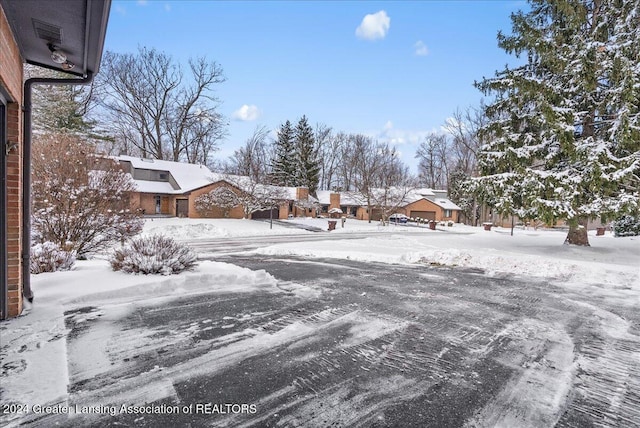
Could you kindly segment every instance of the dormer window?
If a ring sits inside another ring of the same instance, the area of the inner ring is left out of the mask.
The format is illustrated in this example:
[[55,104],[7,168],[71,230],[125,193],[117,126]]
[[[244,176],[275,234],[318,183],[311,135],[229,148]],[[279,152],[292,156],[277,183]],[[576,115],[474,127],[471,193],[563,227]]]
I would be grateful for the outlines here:
[[166,173],[160,173],[159,176],[160,179],[163,180],[168,180],[168,174]]

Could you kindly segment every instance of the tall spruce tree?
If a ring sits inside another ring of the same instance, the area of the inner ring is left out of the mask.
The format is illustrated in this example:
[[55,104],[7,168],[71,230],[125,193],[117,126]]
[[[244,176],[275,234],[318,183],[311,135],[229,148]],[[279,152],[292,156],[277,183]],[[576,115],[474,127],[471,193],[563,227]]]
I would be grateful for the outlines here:
[[536,218],[551,222],[562,218],[571,226],[565,244],[589,245],[585,225],[589,218],[611,219],[623,212],[638,211],[640,201],[640,0],[530,0],[530,11],[512,14],[512,35],[498,34],[498,45],[508,53],[526,57],[526,64],[516,68],[507,68],[475,85],[486,94],[495,94],[495,100],[485,108],[490,122],[480,131],[487,142],[478,155],[482,175],[475,184],[499,212],[516,214],[523,218]]
[[[58,85],[38,84],[33,87],[33,129],[39,133],[57,133],[61,132],[75,134],[86,138],[99,136],[94,134],[96,122],[88,118],[88,113],[95,101],[93,97],[93,86],[75,85]],[[39,77],[54,78],[68,78],[69,74],[28,65],[24,69],[27,78]]]
[[288,119],[285,123],[280,126],[274,148],[274,156],[272,162],[271,180],[273,184],[284,186],[292,186],[296,185],[297,169],[294,141],[294,131],[291,123]]
[[294,144],[296,152],[297,174],[296,186],[304,186],[308,188],[311,195],[316,195],[319,183],[320,165],[319,158],[313,130],[309,124],[307,118],[303,115],[296,126],[294,138]]

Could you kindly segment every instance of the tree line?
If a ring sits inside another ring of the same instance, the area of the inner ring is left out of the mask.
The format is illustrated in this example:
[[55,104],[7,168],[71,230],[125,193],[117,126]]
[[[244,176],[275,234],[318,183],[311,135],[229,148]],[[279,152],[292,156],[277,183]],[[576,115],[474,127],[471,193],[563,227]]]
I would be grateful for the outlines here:
[[141,48],[135,54],[106,53],[102,71],[89,91],[79,91],[65,87],[44,87],[38,96],[57,105],[36,109],[34,123],[45,129],[61,127],[89,136],[103,150],[174,160],[203,163],[222,171],[247,176],[256,182],[308,187],[312,194],[318,190],[359,191],[372,207],[380,193],[373,190],[421,186],[448,189],[451,199],[462,207],[469,218],[475,215],[475,207],[482,203],[492,207],[496,213],[546,221],[566,220],[570,227],[567,243],[588,244],[584,227],[589,219],[598,218],[607,221],[640,210],[640,57],[640,0],[530,0],[528,8],[512,15],[511,33],[498,33],[498,46],[524,61],[522,65],[502,70],[474,83],[488,100],[475,108],[457,111],[443,124],[444,132],[428,134],[415,153],[419,165],[416,177],[411,174],[394,147],[366,135],[343,133],[321,124],[311,127],[305,115],[295,123],[284,121],[272,142],[267,129],[261,126],[231,158],[217,164],[212,156],[226,132],[226,122],[220,113],[215,88],[225,80],[221,65],[201,57],[190,61],[186,68],[156,49]]

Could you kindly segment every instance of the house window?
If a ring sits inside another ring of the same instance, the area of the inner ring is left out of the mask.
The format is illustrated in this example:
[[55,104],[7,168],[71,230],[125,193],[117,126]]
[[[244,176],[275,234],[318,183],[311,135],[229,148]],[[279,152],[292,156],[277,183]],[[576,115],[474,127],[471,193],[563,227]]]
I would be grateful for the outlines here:
[[158,194],[156,197],[155,195],[155,210],[156,214],[160,214],[161,212],[161,198]]
[[448,218],[451,217],[451,210],[447,209],[445,210],[444,211],[444,217]]
[[160,179],[163,180],[167,180],[168,178],[168,177],[167,173],[160,173],[159,176]]

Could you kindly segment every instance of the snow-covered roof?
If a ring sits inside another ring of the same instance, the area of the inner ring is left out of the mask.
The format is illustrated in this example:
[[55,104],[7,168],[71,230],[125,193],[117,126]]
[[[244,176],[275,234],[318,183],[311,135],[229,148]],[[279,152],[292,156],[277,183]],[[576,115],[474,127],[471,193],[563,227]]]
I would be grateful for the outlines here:
[[180,194],[184,191],[174,189],[169,182],[158,181],[138,180],[133,180],[136,186],[136,191],[143,193],[149,193],[172,194]]
[[325,205],[330,205],[330,195],[336,192],[334,192],[327,190],[319,190],[315,193],[317,194],[317,198],[320,204]]
[[160,182],[144,180],[134,180],[140,192],[147,193],[156,193],[181,194],[207,185],[217,180],[216,177],[222,175],[212,173],[205,165],[159,160],[122,155],[115,157],[116,160],[130,162],[133,168],[160,171],[168,171],[171,175],[179,187],[179,189],[173,189],[171,185],[167,182]]
[[[170,182],[138,179],[133,180],[139,192],[144,193],[179,194],[183,194],[219,181],[224,181],[243,190],[258,187],[263,191],[272,191],[283,195],[284,199],[297,200],[297,187],[286,187],[263,184],[256,184],[247,176],[242,176],[212,172],[204,165],[143,158],[124,155],[112,157],[118,161],[130,162],[133,168],[139,170],[148,170],[169,172],[179,187],[178,189],[174,189]],[[309,194],[309,202],[317,202],[317,199]]]
[[[417,188],[409,191],[403,199],[405,200],[399,206],[404,206],[413,203],[422,199],[426,199],[434,203],[444,209],[457,210],[462,209],[446,197],[446,191],[442,190],[435,190],[428,188]],[[319,202],[323,205],[330,205],[330,195],[334,193],[340,193],[340,206],[364,206],[366,203],[366,199],[361,193],[353,191],[349,192],[335,192],[323,190],[317,192]],[[377,190],[381,194],[384,189],[374,189],[374,195]],[[399,188],[400,194],[405,194]]]
[[444,209],[449,210],[461,210],[461,208],[455,204],[455,203],[448,199],[441,198],[437,198],[431,201],[434,202],[434,203]]

